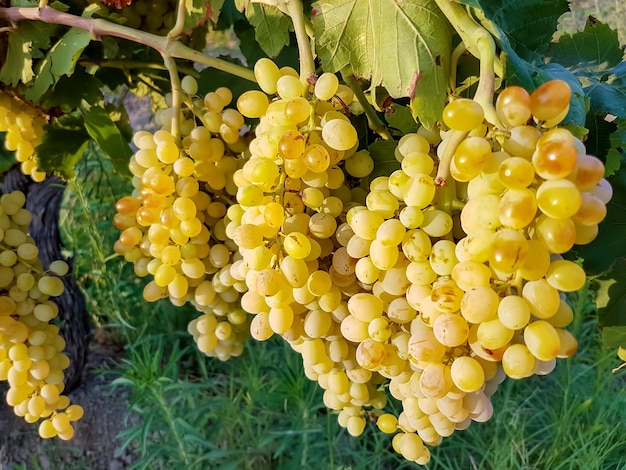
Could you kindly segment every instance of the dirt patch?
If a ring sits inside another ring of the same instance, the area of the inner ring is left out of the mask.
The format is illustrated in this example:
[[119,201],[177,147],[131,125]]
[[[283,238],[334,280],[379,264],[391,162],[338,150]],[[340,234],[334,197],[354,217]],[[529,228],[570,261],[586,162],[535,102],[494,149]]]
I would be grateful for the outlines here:
[[85,369],[82,384],[69,395],[72,403],[80,404],[85,410],[85,415],[75,426],[75,436],[70,442],[57,439],[43,440],[37,435],[37,426],[28,424],[13,414],[12,408],[4,404],[0,404],[0,470],[11,470],[23,466],[29,469],[71,470],[75,469],[104,470],[120,470],[128,467],[136,459],[130,450],[118,452],[121,443],[115,436],[126,427],[127,418],[128,391],[110,386],[115,377],[106,371],[112,369],[115,361],[121,357],[121,351],[113,345],[94,342],[90,344],[87,367]]

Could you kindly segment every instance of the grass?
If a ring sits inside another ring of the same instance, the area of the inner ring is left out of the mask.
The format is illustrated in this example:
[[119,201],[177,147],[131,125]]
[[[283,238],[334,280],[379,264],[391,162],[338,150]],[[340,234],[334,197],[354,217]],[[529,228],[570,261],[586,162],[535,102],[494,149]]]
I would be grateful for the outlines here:
[[[420,468],[404,461],[391,450],[391,438],[369,427],[361,438],[352,438],[337,425],[336,416],[324,408],[321,389],[305,377],[300,358],[281,338],[247,345],[243,355],[224,363],[198,353],[185,327],[196,313],[192,307],[176,308],[165,301],[146,305],[141,299],[142,281],[137,281],[128,265],[110,254],[118,232],[110,225],[115,199],[129,192],[130,184],[115,177],[101,158],[87,159],[66,201],[63,223],[68,244],[76,253],[80,277],[94,321],[126,344],[126,357],[115,370],[116,384],[132,390],[126,431],[119,436],[123,446],[131,446],[139,456],[132,467],[138,469],[194,468],[229,469],[379,469]],[[602,351],[589,292],[569,297],[577,316],[572,328],[581,343],[576,357],[560,362],[553,374],[522,381],[505,380],[493,399],[495,413],[487,423],[473,423],[468,430],[456,433],[433,450],[429,469],[626,469],[622,448],[626,445],[626,411],[619,401],[623,397],[624,377],[610,374],[616,362],[612,352]]]

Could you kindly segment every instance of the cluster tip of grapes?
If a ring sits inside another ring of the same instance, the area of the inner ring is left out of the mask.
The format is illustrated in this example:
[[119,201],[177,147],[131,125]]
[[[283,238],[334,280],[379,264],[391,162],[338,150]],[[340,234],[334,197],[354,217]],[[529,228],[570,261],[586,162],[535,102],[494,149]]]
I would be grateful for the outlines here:
[[22,417],[29,423],[34,423],[43,418],[39,425],[39,433],[42,438],[58,437],[64,440],[72,439],[74,432],[73,423],[83,417],[83,409],[80,405],[70,404],[69,398],[62,394],[64,387],[64,371],[69,365],[69,357],[63,353],[66,343],[59,333],[59,328],[50,322],[58,316],[58,308],[52,299],[64,293],[64,285],[59,276],[63,276],[69,272],[68,264],[61,260],[53,261],[48,268],[44,269],[38,257],[39,251],[34,241],[28,234],[28,227],[32,217],[29,211],[24,208],[25,196],[20,190],[0,196],[0,380],[7,381],[9,386],[6,396],[7,403],[12,406],[16,415]]
[[37,155],[35,149],[41,143],[43,128],[46,123],[46,118],[35,108],[3,89],[0,93],[0,132],[5,132],[4,145],[7,150],[15,153],[15,158],[20,164],[21,173],[31,177],[34,182],[42,182],[45,178],[46,174],[38,169]]
[[239,306],[241,295],[248,288],[236,273],[240,256],[236,245],[225,233],[231,203],[238,191],[232,178],[242,161],[234,156],[247,147],[241,131],[245,120],[238,111],[227,107],[233,96],[227,88],[220,88],[202,98],[196,97],[198,83],[188,75],[180,82],[189,102],[180,125],[182,140],[176,140],[171,129],[173,107],[157,111],[156,119],[162,128],[153,134],[145,131],[136,132],[132,141],[138,149],[129,163],[135,189],[132,195],[117,200],[114,225],[122,231],[113,249],[133,264],[136,275],[140,277],[151,275],[153,279],[144,288],[144,299],[151,302],[168,297],[173,304],[180,306],[190,302],[203,314],[189,323],[189,330],[202,353],[224,360],[242,354],[243,344],[249,335],[249,316]]

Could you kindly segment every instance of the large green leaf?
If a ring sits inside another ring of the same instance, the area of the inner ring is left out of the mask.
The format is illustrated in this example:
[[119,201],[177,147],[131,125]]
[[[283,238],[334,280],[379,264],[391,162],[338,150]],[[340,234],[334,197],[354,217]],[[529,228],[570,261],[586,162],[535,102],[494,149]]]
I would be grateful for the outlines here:
[[598,113],[608,113],[621,117],[626,117],[626,62],[622,62],[623,50],[619,44],[616,33],[607,26],[598,22],[592,23],[588,22],[584,31],[565,35],[550,47],[547,60],[551,62],[558,62],[579,77],[583,85],[583,89],[591,104],[591,109]]
[[37,73],[32,86],[26,92],[26,97],[32,101],[38,101],[49,89],[55,85],[61,76],[71,74],[83,50],[91,42],[91,33],[88,31],[72,28],[49,50],[45,58],[37,65]]
[[70,76],[61,76],[53,92],[46,97],[45,102],[45,106],[50,107],[60,107],[64,112],[68,112],[80,106],[83,100],[93,105],[103,99],[102,89],[104,85],[99,79],[92,75],[87,73],[81,66]]
[[87,113],[85,117],[85,127],[88,133],[113,162],[116,169],[120,174],[129,175],[128,162],[133,153],[121,132],[107,111],[99,106],[92,106]]
[[249,3],[246,8],[246,16],[251,24],[255,29],[255,37],[256,41],[267,55],[271,57],[276,57],[284,47],[290,43],[289,30],[291,23],[290,19],[274,6],[256,3]]
[[598,81],[586,87],[585,91],[591,100],[593,110],[606,112],[622,118],[626,118],[626,62],[622,62]]
[[492,21],[507,38],[511,48],[522,58],[528,61],[540,60],[547,48],[556,29],[558,21],[561,15],[569,10],[568,0],[463,0],[458,3],[466,4],[482,10],[486,18]]
[[313,5],[313,23],[317,36],[317,49],[324,71],[335,72],[350,66],[356,76],[370,80],[372,86],[383,85],[393,98],[410,97],[412,110],[425,127],[432,127],[440,117],[446,97],[451,39],[449,24],[433,0],[321,0]]
[[548,52],[551,61],[555,61],[567,68],[577,75],[596,77],[602,76],[607,71],[619,64],[622,60],[624,52],[619,43],[617,32],[611,29],[608,25],[595,21],[588,21],[583,31],[564,35],[556,42],[550,45]]
[[50,39],[57,26],[40,22],[33,22],[25,21],[18,24],[16,28],[8,36],[8,47],[7,54],[4,65],[0,71],[0,81],[15,87],[21,82],[27,84],[31,82],[35,75],[33,68],[33,59],[44,57],[41,51],[50,48]]

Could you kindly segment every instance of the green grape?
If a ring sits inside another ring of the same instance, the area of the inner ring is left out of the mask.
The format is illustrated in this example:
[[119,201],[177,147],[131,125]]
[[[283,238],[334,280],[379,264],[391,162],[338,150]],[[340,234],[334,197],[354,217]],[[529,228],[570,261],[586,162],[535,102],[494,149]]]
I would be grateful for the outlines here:
[[449,103],[443,110],[443,120],[446,125],[452,129],[462,131],[470,131],[476,128],[482,124],[484,116],[483,110],[480,104],[472,100],[466,99],[458,99]]
[[254,72],[256,80],[263,92],[269,95],[276,93],[277,89],[277,83],[280,77],[280,71],[274,62],[266,58],[262,58],[257,61],[254,66]]
[[579,290],[584,286],[586,279],[585,273],[581,266],[569,260],[556,260],[551,263],[545,276],[548,284],[554,288],[562,292],[573,292]]
[[484,372],[479,362],[474,358],[466,356],[461,356],[454,359],[450,370],[451,378],[455,386],[461,390],[468,393],[476,391],[482,387],[484,383]]
[[524,298],[516,295],[506,295],[500,302],[497,309],[498,318],[504,326],[512,330],[518,330],[524,328],[530,320],[531,316],[531,311],[530,306]]
[[505,351],[502,358],[502,367],[507,376],[513,379],[521,379],[531,376],[534,372],[537,362],[536,358],[530,351],[526,345],[522,344],[512,344]]
[[322,129],[322,137],[325,143],[335,150],[349,150],[357,144],[358,138],[356,130],[348,120],[348,122],[341,119],[334,119],[327,122]]
[[[345,161],[345,171],[350,175],[356,178],[363,178],[369,175],[374,168],[374,162],[369,153],[365,149],[357,152]],[[330,123],[337,121],[338,120],[330,121]],[[329,143],[334,149],[335,147]]]
[[319,76],[315,84],[314,91],[315,96],[320,100],[326,101],[331,99],[337,92],[339,85],[338,77],[334,74],[328,73],[324,73]]

